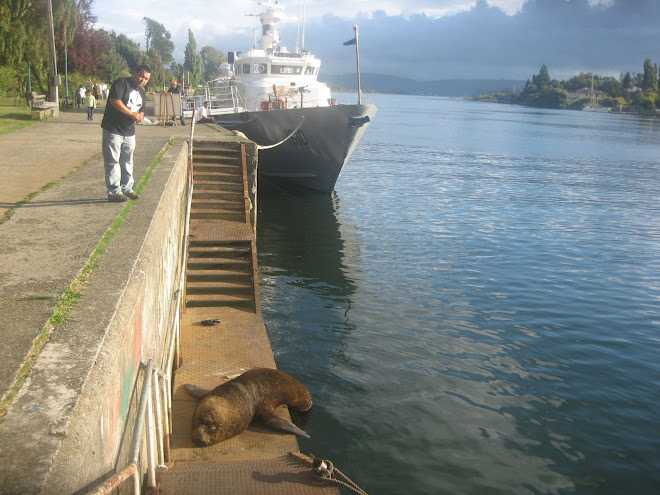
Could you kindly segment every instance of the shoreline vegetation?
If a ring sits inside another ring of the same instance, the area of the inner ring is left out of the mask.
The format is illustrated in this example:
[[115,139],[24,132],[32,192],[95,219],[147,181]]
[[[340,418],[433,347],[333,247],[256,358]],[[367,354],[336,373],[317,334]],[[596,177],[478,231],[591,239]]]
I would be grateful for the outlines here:
[[[423,82],[377,74],[363,74],[363,86],[366,79],[369,88],[361,90],[363,94],[376,93],[399,95],[438,96],[461,98],[468,100],[526,106],[538,108],[581,110],[628,114],[653,117],[660,113],[659,69],[648,57],[644,62],[644,72],[620,74],[619,78],[583,72],[565,81],[551,80],[547,67],[544,63],[539,72],[526,81],[500,81],[510,86],[503,89],[486,89],[473,92],[471,96],[468,87],[476,83],[488,88],[496,87],[499,81],[489,80],[444,80]],[[356,93],[357,89],[347,80],[356,76],[343,75],[341,76],[324,76],[333,93]]]
[[656,116],[656,109],[660,102],[660,97],[658,81],[660,76],[658,64],[647,58],[643,65],[644,72],[636,74],[621,74],[619,78],[606,77],[590,73],[581,73],[565,81],[551,80],[547,66],[543,64],[538,74],[527,80],[523,89],[517,94],[514,89],[481,92],[468,98],[468,100],[515,104],[539,108],[583,110],[585,109],[650,116]]
[[[478,91],[469,96],[466,92],[462,94],[448,93],[447,89],[463,83],[465,90],[469,84],[479,83],[493,87],[498,81],[452,80],[431,81],[423,83],[375,74],[366,74],[372,87],[363,90],[363,94],[374,93],[401,95],[439,96],[460,98],[475,101],[511,104],[538,108],[584,110],[655,117],[660,111],[660,97],[659,84],[660,72],[657,65],[648,58],[644,61],[643,72],[636,74],[626,73],[617,78],[589,73],[581,73],[565,81],[551,80],[547,66],[543,64],[539,73],[518,86],[523,88],[517,92],[515,81],[507,81],[513,86],[502,89],[487,89]],[[356,89],[340,83],[346,81],[347,76],[325,76],[333,92],[356,93]],[[408,82],[413,90],[393,89],[394,84],[397,88],[404,87]],[[420,91],[419,87],[424,87],[427,91]]]

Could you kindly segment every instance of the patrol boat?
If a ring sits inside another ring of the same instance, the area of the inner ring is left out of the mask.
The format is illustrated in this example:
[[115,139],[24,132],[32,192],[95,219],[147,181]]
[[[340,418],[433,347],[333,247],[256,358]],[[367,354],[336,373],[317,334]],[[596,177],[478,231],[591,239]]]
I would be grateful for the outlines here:
[[317,80],[321,61],[304,48],[289,52],[282,44],[276,25],[282,18],[282,9],[276,0],[262,0],[258,5],[262,7],[259,17],[262,29],[260,48],[250,48],[246,53],[228,52],[228,63],[222,65],[218,78],[210,83],[205,96],[211,103],[211,114],[218,124],[228,129],[239,131],[260,146],[258,175],[282,186],[292,186],[324,192],[331,192],[344,165],[355,148],[376,112],[376,107],[371,104],[361,104],[358,90],[358,104],[339,104],[332,98],[330,88]]

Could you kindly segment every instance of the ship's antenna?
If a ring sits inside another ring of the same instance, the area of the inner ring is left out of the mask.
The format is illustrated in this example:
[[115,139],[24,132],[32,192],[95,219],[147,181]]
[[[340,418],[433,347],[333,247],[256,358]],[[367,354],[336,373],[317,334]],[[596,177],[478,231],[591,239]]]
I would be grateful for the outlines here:
[[302,38],[302,50],[306,49],[305,48],[305,20],[306,20],[305,16],[305,12],[306,0],[303,0],[303,19]]
[[244,15],[249,16],[251,16],[255,18],[253,22],[253,35],[254,39],[253,44],[253,49],[256,49],[257,32],[256,17],[260,14],[254,13],[249,13]]
[[295,52],[299,54],[299,48],[300,28],[300,0],[298,0],[298,4],[297,2],[298,7],[297,26],[296,47]]

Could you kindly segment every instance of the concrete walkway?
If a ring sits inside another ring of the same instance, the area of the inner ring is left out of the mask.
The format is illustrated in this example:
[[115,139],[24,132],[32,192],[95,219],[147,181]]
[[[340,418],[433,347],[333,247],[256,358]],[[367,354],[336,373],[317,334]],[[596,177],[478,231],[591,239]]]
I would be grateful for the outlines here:
[[[69,287],[89,259],[98,243],[126,204],[107,202],[101,151],[101,109],[97,109],[94,122],[88,122],[84,108],[60,113],[60,117],[36,123],[32,126],[0,137],[0,208],[3,213],[30,194],[53,182],[57,184],[18,208],[9,219],[0,225],[0,337],[3,358],[0,362],[0,397],[4,398],[12,385],[35,340],[49,320],[64,291]],[[177,141],[187,141],[190,131],[188,126],[138,126],[134,173],[137,182],[172,136]],[[196,126],[196,137],[217,136],[217,131],[209,125]],[[142,193],[143,197],[161,193],[149,189],[148,183]]]

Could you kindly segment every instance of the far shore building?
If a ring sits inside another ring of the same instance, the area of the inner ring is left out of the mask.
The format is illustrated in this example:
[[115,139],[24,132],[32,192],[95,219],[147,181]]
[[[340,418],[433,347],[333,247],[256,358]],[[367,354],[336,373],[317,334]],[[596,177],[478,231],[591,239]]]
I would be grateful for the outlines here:
[[568,103],[570,104],[578,101],[583,99],[592,100],[599,102],[604,99],[608,97],[607,93],[597,89],[591,89],[586,87],[576,91],[572,91],[568,93]]

